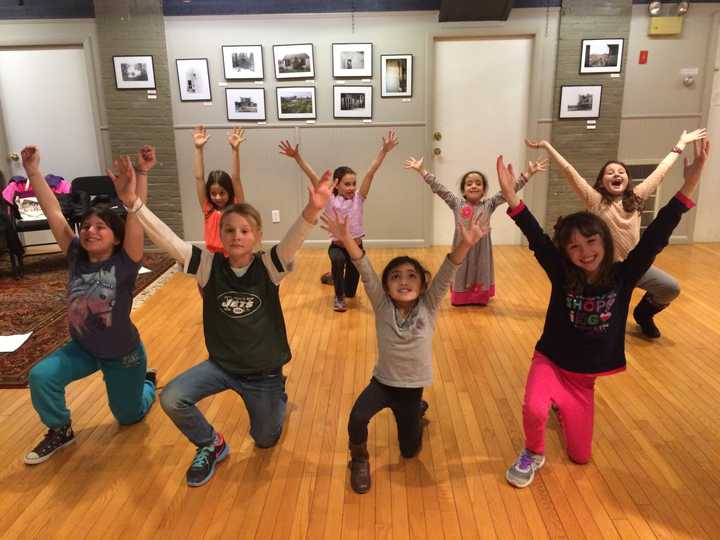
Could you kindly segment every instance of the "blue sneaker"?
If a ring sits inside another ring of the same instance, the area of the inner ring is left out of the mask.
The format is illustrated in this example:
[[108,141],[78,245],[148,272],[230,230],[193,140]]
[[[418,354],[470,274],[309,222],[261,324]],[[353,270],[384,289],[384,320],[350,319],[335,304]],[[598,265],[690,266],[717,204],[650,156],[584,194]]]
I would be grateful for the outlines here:
[[224,438],[220,436],[221,440],[219,444],[211,446],[199,447],[197,448],[195,457],[186,474],[186,480],[188,485],[192,487],[198,487],[207,483],[213,476],[216,464],[226,458],[229,454],[229,446],[225,443]]
[[541,454],[536,454],[524,448],[516,462],[506,471],[506,479],[512,485],[519,488],[524,488],[531,484],[534,478],[535,471],[540,469],[545,464],[545,457]]

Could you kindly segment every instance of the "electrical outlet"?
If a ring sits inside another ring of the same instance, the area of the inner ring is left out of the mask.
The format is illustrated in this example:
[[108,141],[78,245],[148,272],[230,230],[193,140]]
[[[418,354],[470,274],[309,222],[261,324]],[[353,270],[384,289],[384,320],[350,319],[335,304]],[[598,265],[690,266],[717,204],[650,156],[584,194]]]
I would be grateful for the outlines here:
[[272,216],[272,222],[275,223],[279,223],[280,221],[280,214],[279,210],[272,210],[271,214]]

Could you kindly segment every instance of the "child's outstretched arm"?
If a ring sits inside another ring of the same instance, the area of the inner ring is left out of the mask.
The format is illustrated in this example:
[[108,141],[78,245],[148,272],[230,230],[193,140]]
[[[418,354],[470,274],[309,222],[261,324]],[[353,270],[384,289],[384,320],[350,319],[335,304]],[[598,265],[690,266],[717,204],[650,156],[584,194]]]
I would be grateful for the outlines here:
[[234,127],[228,138],[231,149],[232,158],[231,173],[231,179],[235,197],[234,203],[241,203],[245,202],[245,198],[240,173],[240,165],[239,146],[246,140],[245,133],[245,129],[236,127]]
[[377,156],[370,166],[359,189],[359,193],[365,200],[367,197],[375,174],[383,162],[387,154],[395,148],[398,144],[398,138],[395,130],[390,130],[387,135],[388,136],[382,138],[382,146]]
[[417,159],[412,156],[404,162],[404,168],[414,170],[418,172],[428,185],[433,193],[437,194],[451,209],[455,209],[462,204],[462,199],[437,180],[437,178],[423,167],[424,157]]
[[566,159],[546,140],[534,141],[525,139],[526,145],[531,148],[547,150],[551,158],[561,169],[569,184],[586,206],[589,208],[598,204],[602,198],[601,194],[592,187]]
[[298,165],[308,178],[315,189],[318,186],[320,181],[320,177],[302,157],[299,150],[299,144],[297,144],[293,147],[287,140],[279,142],[280,153],[294,159]]
[[[126,219],[125,235],[123,245],[123,249],[132,260],[136,262],[140,262],[144,252],[144,230],[142,225],[135,214],[129,212]],[[136,184],[136,192],[137,196],[143,203],[147,202],[147,187],[148,173],[157,163],[155,149],[148,145],[144,145],[138,153],[137,160],[138,165],[134,170],[137,179]],[[127,175],[134,168],[128,156],[123,156],[114,162],[115,169],[123,172],[121,174]],[[113,174],[108,170],[108,176]]]
[[529,210],[520,199],[514,189],[515,184],[514,173],[511,165],[505,166],[503,158],[500,154],[497,159],[496,164],[498,179],[503,195],[509,206],[508,213],[516,223],[528,240],[530,248],[548,276],[552,280],[561,279],[564,273],[561,256],[551,239],[543,230]]
[[193,132],[194,152],[194,175],[196,186],[196,191],[199,203],[203,210],[207,201],[206,192],[204,168],[204,146],[207,142],[210,136],[207,134],[207,130],[201,125],[197,125]]
[[[514,182],[514,190],[516,193],[522,190],[528,182],[532,176],[538,172],[547,171],[549,162],[547,159],[543,159],[535,161],[529,161],[527,171],[523,172]],[[500,205],[506,202],[502,193],[502,189],[489,200],[491,213]]]
[[664,178],[669,170],[684,150],[688,144],[706,139],[707,135],[706,129],[699,129],[691,132],[683,131],[677,143],[656,168],[644,181],[637,185],[634,189],[635,194],[643,200],[652,195]]
[[146,206],[138,195],[138,183],[135,171],[132,166],[126,167],[118,167],[119,171],[117,176],[107,171],[115,187],[118,197],[128,210],[128,214],[134,214],[141,224],[152,242],[183,266],[189,261],[192,250],[192,246],[181,239]]
[[37,146],[27,146],[21,151],[22,163],[28,177],[33,190],[44,213],[54,237],[63,253],[67,253],[68,248],[75,237],[72,229],[63,215],[59,202],[47,183],[39,167],[40,159],[40,154]]

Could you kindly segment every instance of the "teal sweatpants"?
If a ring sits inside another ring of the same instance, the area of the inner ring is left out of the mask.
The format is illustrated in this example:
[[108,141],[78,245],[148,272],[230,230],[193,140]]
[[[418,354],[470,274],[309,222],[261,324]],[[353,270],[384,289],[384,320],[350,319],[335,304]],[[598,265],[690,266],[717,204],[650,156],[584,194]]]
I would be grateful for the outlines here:
[[70,383],[88,376],[97,371],[102,370],[108,396],[109,406],[114,416],[120,424],[131,424],[140,421],[148,411],[155,399],[155,386],[145,379],[147,360],[145,351],[141,342],[136,349],[122,357],[113,359],[102,359],[94,356],[78,344],[74,339],[45,358],[32,368],[29,374],[29,384],[33,406],[46,426],[50,428],[58,428],[67,425],[70,420],[70,411],[66,408],[65,387]]

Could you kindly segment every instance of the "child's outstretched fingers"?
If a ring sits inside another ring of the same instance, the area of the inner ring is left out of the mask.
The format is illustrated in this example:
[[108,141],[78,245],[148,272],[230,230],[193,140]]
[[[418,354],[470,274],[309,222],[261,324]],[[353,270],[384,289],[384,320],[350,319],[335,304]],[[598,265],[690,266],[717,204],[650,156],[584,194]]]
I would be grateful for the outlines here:
[[233,149],[237,149],[241,143],[246,140],[245,133],[245,129],[241,128],[235,127],[232,131],[228,137],[228,141],[230,145]]
[[387,153],[393,149],[399,144],[396,131],[391,129],[388,133],[387,136],[382,138],[383,143],[382,147],[383,151]]
[[412,156],[404,162],[404,168],[409,169],[413,169],[419,171],[422,167],[424,159],[423,157],[417,159]]
[[289,157],[294,158],[298,155],[299,151],[299,144],[297,144],[293,147],[288,140],[286,140],[279,143],[280,153]]
[[[315,209],[320,210],[326,206],[331,196],[330,179],[332,174],[327,169],[316,186],[308,186],[309,202]],[[334,187],[337,183],[336,181],[333,185]]]
[[40,159],[40,155],[37,146],[33,145],[29,145],[24,147],[21,151],[21,157],[23,166],[26,170],[34,168],[39,166]]
[[534,149],[538,149],[542,148],[543,144],[544,141],[540,140],[536,141],[531,140],[526,138],[525,141],[526,146],[527,146]]
[[203,125],[199,125],[195,127],[193,134],[193,138],[194,144],[196,148],[202,148],[206,143],[210,137],[207,133],[206,129]]

